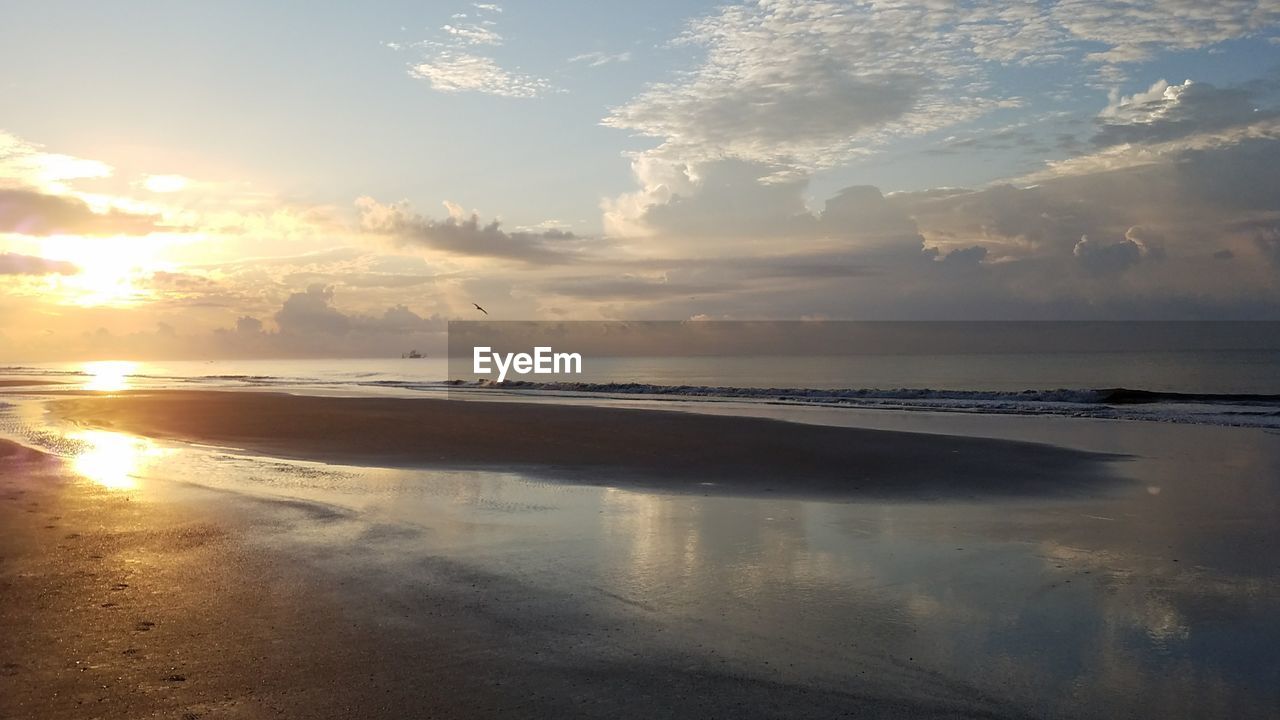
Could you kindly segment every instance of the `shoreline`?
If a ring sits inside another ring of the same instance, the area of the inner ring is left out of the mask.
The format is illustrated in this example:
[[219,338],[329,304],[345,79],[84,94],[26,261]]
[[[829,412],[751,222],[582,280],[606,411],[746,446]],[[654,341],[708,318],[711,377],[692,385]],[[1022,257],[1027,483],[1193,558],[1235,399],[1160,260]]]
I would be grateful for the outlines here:
[[85,427],[123,431],[160,439],[224,446],[258,454],[349,465],[515,471],[561,481],[597,485],[620,484],[663,491],[761,493],[824,497],[933,497],[1055,495],[1093,491],[1118,480],[1109,465],[1119,457],[1018,441],[802,424],[770,419],[657,410],[534,403],[383,398],[340,398],[234,391],[133,391],[119,394],[50,400],[47,406],[61,420]]

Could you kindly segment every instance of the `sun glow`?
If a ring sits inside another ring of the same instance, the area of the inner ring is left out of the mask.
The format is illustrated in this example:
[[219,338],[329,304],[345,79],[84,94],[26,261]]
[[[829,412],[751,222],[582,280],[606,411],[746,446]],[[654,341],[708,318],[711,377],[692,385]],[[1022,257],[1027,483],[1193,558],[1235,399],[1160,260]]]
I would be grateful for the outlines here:
[[44,240],[39,253],[43,257],[73,263],[79,271],[73,274],[49,277],[49,290],[61,297],[63,304],[91,307],[104,306],[122,307],[135,305],[155,297],[154,293],[143,281],[155,271],[170,269],[170,265],[159,260],[160,251],[173,242],[163,237],[152,236],[142,237],[93,238],[73,236],[55,236]]
[[137,362],[121,361],[99,361],[85,363],[82,370],[88,377],[84,386],[85,390],[114,392],[129,389],[129,376],[135,372],[138,366]]
[[81,446],[72,461],[74,471],[93,482],[112,490],[125,490],[137,488],[137,475],[151,460],[166,453],[164,449],[158,447],[149,439],[132,436],[123,433],[101,430],[86,430],[68,434],[68,439],[75,441]]

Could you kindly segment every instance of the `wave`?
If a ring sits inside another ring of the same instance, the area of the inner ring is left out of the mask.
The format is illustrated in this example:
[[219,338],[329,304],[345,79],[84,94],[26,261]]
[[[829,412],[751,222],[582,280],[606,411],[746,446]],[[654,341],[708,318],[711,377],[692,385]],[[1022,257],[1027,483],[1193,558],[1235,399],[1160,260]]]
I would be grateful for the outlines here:
[[643,383],[604,383],[508,381],[500,384],[489,380],[474,381],[448,381],[449,385],[462,389],[578,395],[639,396],[659,400],[690,399],[812,405],[858,408],[1029,415],[1050,415],[1125,420],[1142,420],[1202,424],[1280,428],[1280,394],[1217,394],[1166,392],[1127,388],[1033,389],[1014,391],[958,390],[922,388],[849,388],[837,389],[670,385]]
[[1124,388],[1088,389],[1033,389],[1010,391],[953,390],[925,388],[852,388],[836,389],[674,385],[663,385],[644,383],[607,383],[508,381],[502,383],[486,380],[471,382],[455,380],[448,384],[488,388],[622,394],[629,394],[829,400],[854,399],[966,400],[1073,403],[1084,404],[1212,403],[1280,405],[1280,395],[1256,394],[1211,394],[1166,392]]

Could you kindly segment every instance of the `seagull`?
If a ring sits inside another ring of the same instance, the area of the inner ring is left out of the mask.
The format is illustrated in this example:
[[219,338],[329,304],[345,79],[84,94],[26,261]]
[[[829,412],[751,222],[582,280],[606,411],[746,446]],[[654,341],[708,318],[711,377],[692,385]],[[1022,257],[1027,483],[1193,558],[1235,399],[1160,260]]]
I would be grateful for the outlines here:
[[490,314],[484,309],[484,308],[479,305],[475,303],[473,303],[474,307],[486,315]]

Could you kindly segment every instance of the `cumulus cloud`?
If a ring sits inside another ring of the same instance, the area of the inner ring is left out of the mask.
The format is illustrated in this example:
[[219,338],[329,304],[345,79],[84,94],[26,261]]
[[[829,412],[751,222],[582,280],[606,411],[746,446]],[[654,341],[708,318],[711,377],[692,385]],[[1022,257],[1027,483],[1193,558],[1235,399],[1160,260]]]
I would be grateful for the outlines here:
[[539,264],[565,263],[573,260],[567,248],[568,242],[576,239],[573,233],[556,229],[539,232],[505,232],[497,220],[482,224],[476,213],[467,214],[457,205],[445,203],[450,215],[440,221],[413,212],[407,203],[384,204],[365,196],[357,201],[361,217],[361,228],[368,232],[389,237],[401,244],[432,249],[460,255],[499,258]]
[[275,320],[282,333],[313,334],[313,333],[340,334],[344,333],[352,326],[349,318],[331,306],[334,293],[332,288],[317,284],[311,286],[304,292],[292,294],[275,315]]
[[1090,240],[1087,236],[1083,236],[1073,249],[1073,254],[1086,268],[1096,272],[1121,272],[1140,262],[1152,252],[1142,242],[1127,236],[1122,240],[1112,243],[1108,243]]
[[144,234],[157,230],[157,217],[129,213],[114,209],[101,213],[94,212],[84,201],[74,197],[53,195],[29,189],[0,189],[0,232],[34,236],[46,236],[56,234],[101,235],[130,234]]
[[305,291],[291,294],[273,316],[277,329],[276,333],[265,329],[263,323],[250,316],[240,317],[234,330],[216,333],[222,342],[233,344],[248,341],[271,354],[281,355],[328,353],[349,356],[397,355],[409,349],[439,342],[446,327],[445,321],[438,316],[422,317],[404,305],[394,305],[375,315],[343,312],[334,305],[335,293],[334,288],[316,284],[308,287]]
[[8,252],[0,253],[0,275],[48,275],[53,274],[70,275],[80,271],[73,263]]
[[988,248],[981,246],[970,246],[953,250],[939,258],[941,262],[955,265],[970,266],[981,264],[988,254]]
[[1253,123],[1275,114],[1260,111],[1251,92],[1242,88],[1219,88],[1207,83],[1196,83],[1189,80],[1180,85],[1172,85],[1163,79],[1152,85],[1147,91],[1129,96],[1122,96],[1113,91],[1108,105],[1098,117],[1098,131],[1092,141],[1098,146],[1108,146],[1123,143],[1142,143],[1161,142]]
[[[728,159],[675,173],[650,172],[651,185],[625,218],[620,203],[607,208],[646,233],[635,245],[650,257],[617,264],[607,280],[617,281],[617,295],[588,280],[551,284],[543,289],[577,298],[585,286],[605,311],[643,317],[796,317],[814,315],[851,318],[1280,318],[1280,290],[1273,271],[1280,265],[1280,205],[1271,189],[1280,183],[1280,141],[1244,134],[1212,144],[1186,144],[1147,156],[1144,162],[1045,177],[1033,185],[1005,183],[977,189],[943,189],[885,194],[873,186],[846,187],[812,211],[804,200],[809,188],[803,180],[756,183],[769,167]],[[1222,262],[1236,257],[1254,262]]]

